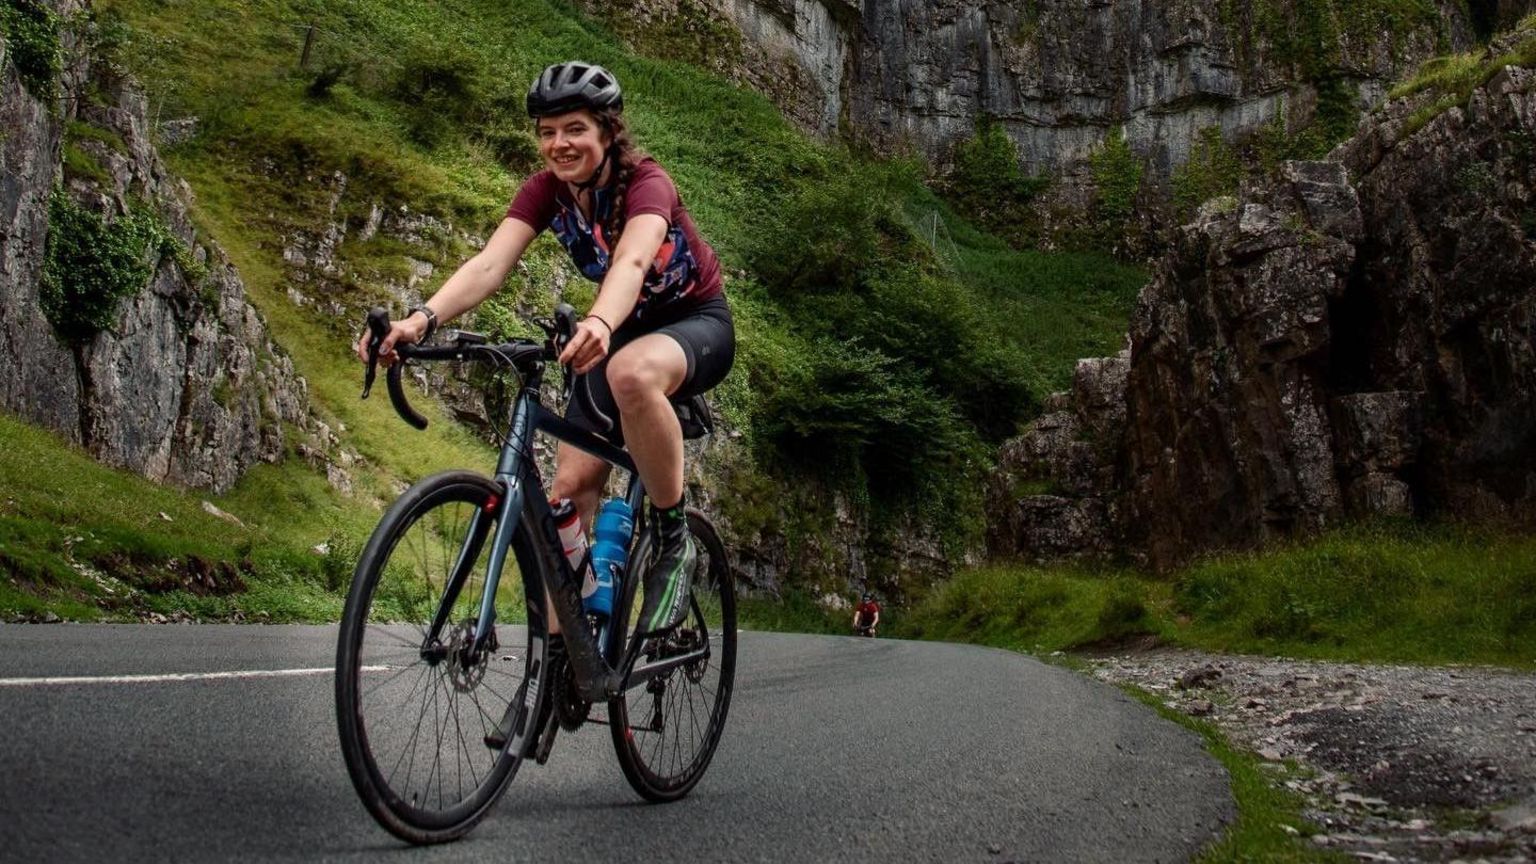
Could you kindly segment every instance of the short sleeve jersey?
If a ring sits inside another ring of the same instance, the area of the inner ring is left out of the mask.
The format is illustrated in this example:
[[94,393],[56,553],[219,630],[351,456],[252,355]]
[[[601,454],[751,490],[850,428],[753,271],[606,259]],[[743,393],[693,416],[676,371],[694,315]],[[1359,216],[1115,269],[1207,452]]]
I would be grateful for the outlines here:
[[[632,320],[647,321],[681,312],[722,294],[720,267],[713,249],[701,238],[669,175],[653,159],[645,158],[635,167],[624,202],[626,223],[641,214],[656,214],[667,220],[668,231],[645,277]],[[593,221],[587,222],[568,186],[547,169],[533,174],[518,191],[505,214],[528,224],[538,233],[549,227],[585,277],[599,283],[609,270],[611,247],[602,230],[614,201],[611,189],[594,189]]]
[[858,617],[861,622],[872,622],[881,610],[877,602],[873,601],[859,603],[856,610]]

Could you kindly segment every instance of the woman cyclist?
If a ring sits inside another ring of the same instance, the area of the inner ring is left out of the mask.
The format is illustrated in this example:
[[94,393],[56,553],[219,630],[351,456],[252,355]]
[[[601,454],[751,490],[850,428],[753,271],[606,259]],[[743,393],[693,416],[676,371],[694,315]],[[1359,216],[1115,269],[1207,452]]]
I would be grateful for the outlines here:
[[[653,632],[675,627],[686,616],[690,587],[688,580],[696,554],[685,519],[682,432],[671,401],[702,393],[721,382],[734,362],[735,336],[716,255],[698,233],[668,174],[633,144],[622,116],[623,98],[618,80],[602,67],[580,61],[550,65],[533,82],[526,101],[545,168],[525,180],[484,249],[460,267],[428,301],[392,324],[379,349],[383,363],[394,362],[393,345],[426,340],[438,325],[472,309],[496,291],[539,232],[550,227],[581,273],[599,284],[597,297],[558,360],[584,375],[596,406],[619,424],[606,437],[628,447],[649,496],[661,539],[658,563],[647,574],[639,628]],[[558,448],[552,494],[573,500],[586,524],[593,518],[609,469],[607,463],[563,442]],[[582,427],[602,432],[572,398],[565,416]],[[359,356],[367,359],[366,335],[357,344]]]

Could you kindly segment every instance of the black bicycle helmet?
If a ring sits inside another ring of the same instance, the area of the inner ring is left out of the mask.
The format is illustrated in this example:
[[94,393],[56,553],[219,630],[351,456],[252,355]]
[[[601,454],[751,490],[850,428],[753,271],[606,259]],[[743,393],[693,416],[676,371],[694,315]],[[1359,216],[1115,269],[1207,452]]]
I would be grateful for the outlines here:
[[549,66],[534,80],[527,97],[526,104],[529,116],[534,118],[560,114],[579,109],[597,110],[610,108],[621,112],[623,105],[622,91],[616,77],[600,66],[579,61],[570,61]]

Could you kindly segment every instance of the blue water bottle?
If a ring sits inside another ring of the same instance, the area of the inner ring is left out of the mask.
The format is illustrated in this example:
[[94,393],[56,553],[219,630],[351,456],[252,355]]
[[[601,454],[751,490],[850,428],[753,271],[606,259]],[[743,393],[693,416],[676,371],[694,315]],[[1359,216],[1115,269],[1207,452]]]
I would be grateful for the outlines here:
[[615,594],[627,563],[628,546],[633,528],[633,515],[630,505],[623,498],[610,498],[601,505],[594,524],[594,543],[592,549],[592,557],[598,589],[583,600],[584,609],[589,614],[608,616],[612,614]]

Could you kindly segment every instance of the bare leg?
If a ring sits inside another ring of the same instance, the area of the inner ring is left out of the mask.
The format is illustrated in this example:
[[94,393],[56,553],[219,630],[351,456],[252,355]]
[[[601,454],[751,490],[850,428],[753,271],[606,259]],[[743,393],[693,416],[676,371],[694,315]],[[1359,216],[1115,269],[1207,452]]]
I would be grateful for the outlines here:
[[610,472],[609,463],[562,441],[558,446],[556,454],[556,473],[551,485],[551,495],[557,498],[568,498],[573,501],[585,526],[589,526],[595,516],[599,497]]
[[[551,485],[551,494],[556,498],[570,498],[575,505],[584,530],[588,527],[595,516],[599,496],[610,471],[609,465],[603,460],[562,442],[557,449],[555,477]],[[552,602],[546,594],[546,613],[551,635],[562,632]]]
[[683,496],[683,452],[681,426],[667,397],[681,386],[687,374],[686,356],[677,341],[665,334],[653,333],[637,339],[612,356],[608,363],[607,378],[621,417],[626,445],[635,462],[640,477],[652,502],[662,508],[674,506]]
[[624,425],[626,442],[652,503],[658,542],[656,556],[645,574],[644,595],[637,628],[657,634],[681,623],[687,616],[693,567],[697,560],[697,546],[692,542],[683,510],[683,451],[681,427],[667,396],[678,389],[686,376],[686,356],[680,344],[671,337],[657,332],[638,339],[615,354],[609,361],[608,379]]

